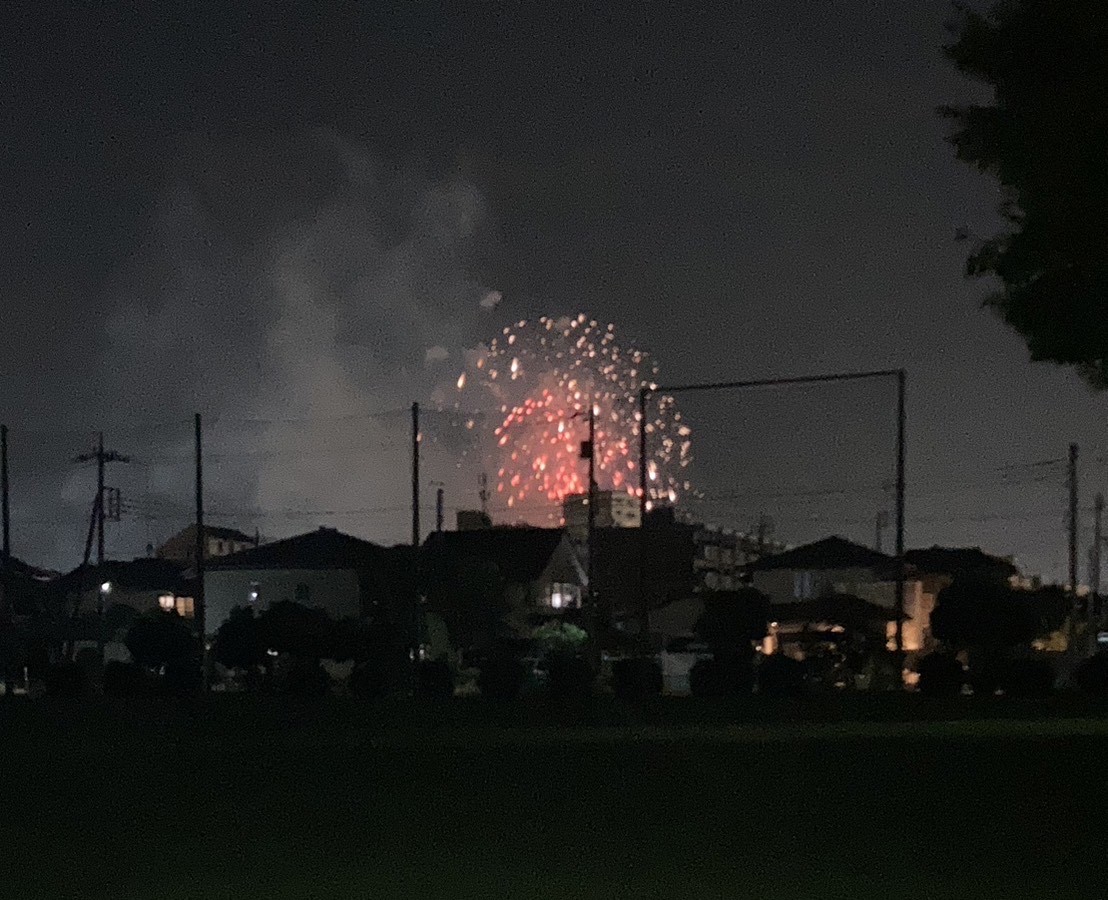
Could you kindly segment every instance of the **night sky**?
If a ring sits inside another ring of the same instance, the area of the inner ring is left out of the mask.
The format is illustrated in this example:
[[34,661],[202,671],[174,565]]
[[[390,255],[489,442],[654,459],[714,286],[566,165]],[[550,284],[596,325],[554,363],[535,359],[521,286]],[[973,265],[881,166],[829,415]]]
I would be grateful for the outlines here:
[[[909,371],[908,544],[980,544],[1052,579],[1063,576],[1065,491],[1061,466],[1018,467],[1064,457],[1070,440],[1081,443],[1083,507],[1105,480],[1103,401],[1063,369],[1029,364],[1023,342],[978,304],[988,285],[964,282],[956,226],[990,235],[1000,197],[993,183],[954,160],[935,106],[982,96],[942,59],[946,3],[756,1],[739,4],[645,4],[614,14],[602,4],[284,4],[73,4],[7,3],[0,14],[0,46],[6,66],[2,151],[0,417],[12,427],[14,552],[66,569],[78,562],[93,473],[67,463],[97,429],[136,461],[111,473],[128,502],[125,518],[108,532],[113,555],[134,556],[188,520],[191,413],[199,409],[210,423],[212,520],[276,536],[326,522],[378,540],[405,540],[406,459],[403,408],[456,378],[462,351],[518,319],[586,312],[657,354],[665,383],[906,366]],[[892,384],[688,400],[703,515],[746,528],[764,511],[793,543],[835,532],[869,543],[892,469]],[[476,503],[474,478],[432,459],[427,477],[447,482],[452,507]],[[504,294],[495,311],[479,305],[491,290]],[[444,459],[461,447],[443,432]]]

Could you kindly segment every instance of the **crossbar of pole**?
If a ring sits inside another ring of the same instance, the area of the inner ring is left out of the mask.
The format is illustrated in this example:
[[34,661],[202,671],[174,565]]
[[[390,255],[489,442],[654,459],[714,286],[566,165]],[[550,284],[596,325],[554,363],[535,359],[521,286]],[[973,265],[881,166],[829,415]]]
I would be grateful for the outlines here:
[[903,619],[905,584],[904,547],[905,500],[905,446],[906,416],[905,405],[906,369],[897,368],[804,376],[670,385],[655,385],[641,388],[639,392],[639,450],[640,556],[639,578],[642,625],[644,636],[649,627],[645,585],[647,488],[646,400],[653,395],[770,387],[892,378],[897,380],[896,510],[896,551],[897,557],[896,580],[896,646],[898,653],[903,651]]
[[839,382],[843,381],[898,377],[903,370],[899,369],[890,369],[843,373],[836,373],[808,376],[707,383],[698,383],[670,386],[661,386],[641,389],[648,396],[658,393],[684,393],[698,391],[738,389],[795,385],[808,383]]

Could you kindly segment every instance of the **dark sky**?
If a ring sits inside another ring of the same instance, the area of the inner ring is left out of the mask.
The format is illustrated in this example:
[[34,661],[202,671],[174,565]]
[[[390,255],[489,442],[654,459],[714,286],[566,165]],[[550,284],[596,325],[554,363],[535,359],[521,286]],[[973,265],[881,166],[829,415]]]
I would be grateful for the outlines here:
[[[131,499],[133,522],[114,526],[109,549],[127,557],[187,519],[189,416],[198,408],[216,422],[211,469],[216,518],[275,535],[325,521],[382,539],[403,540],[403,422],[381,417],[342,434],[336,419],[425,399],[455,365],[424,365],[425,349],[442,345],[455,355],[510,320],[586,310],[655,352],[671,382],[906,366],[910,370],[909,543],[975,543],[1052,577],[1062,575],[1064,490],[1059,466],[1003,469],[1064,456],[1069,440],[1082,443],[1084,506],[1103,481],[1104,403],[1063,370],[1028,364],[1022,342],[977,303],[988,286],[964,282],[955,226],[990,234],[999,196],[992,183],[953,160],[935,106],[981,95],[942,59],[946,3],[754,1],[740,4],[641,4],[614,14],[599,4],[75,4],[5,3],[0,18],[4,78],[0,287],[0,414],[12,427],[17,553],[62,567],[76,562],[91,474],[66,465],[99,426],[137,461],[114,477]],[[767,511],[786,541],[837,531],[868,543],[891,469],[891,386],[688,401],[706,512],[740,527]],[[505,294],[495,313],[481,312],[477,300],[492,288]]]

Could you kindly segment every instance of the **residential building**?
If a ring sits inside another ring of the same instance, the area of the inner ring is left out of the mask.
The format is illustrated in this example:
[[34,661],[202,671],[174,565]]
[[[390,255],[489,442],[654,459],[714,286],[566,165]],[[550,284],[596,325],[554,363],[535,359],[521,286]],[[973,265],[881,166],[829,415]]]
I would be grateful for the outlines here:
[[693,566],[695,575],[693,590],[698,591],[719,591],[736,590],[744,584],[745,566],[764,556],[785,551],[785,545],[717,525],[698,522],[681,515],[672,507],[660,507],[648,513],[647,520],[656,527],[675,527],[691,529],[694,552]]
[[[595,504],[594,523],[596,528],[637,528],[641,521],[639,503],[639,499],[626,492],[598,490],[593,492]],[[587,493],[567,495],[562,502],[563,519],[566,531],[573,542],[582,543],[587,539],[589,498]]]
[[457,531],[469,531],[487,529],[492,527],[491,519],[487,513],[481,510],[458,510],[456,514],[456,527]]
[[83,613],[90,613],[102,608],[107,611],[116,606],[126,606],[141,614],[158,609],[175,612],[187,618],[194,616],[194,586],[186,577],[186,563],[169,559],[137,558],[129,561],[111,560],[98,565],[81,566],[61,576],[52,584],[52,588],[68,610],[77,609]]
[[529,527],[496,527],[470,531],[432,532],[423,545],[423,560],[428,573],[446,581],[457,580],[469,565],[491,566],[504,584],[509,605],[525,609],[556,614],[581,607],[586,583],[585,569],[564,529]]
[[416,596],[415,551],[405,546],[387,548],[323,526],[317,530],[207,561],[204,574],[207,631],[214,633],[236,607],[250,607],[260,611],[279,601],[290,601],[325,610],[332,618],[369,618],[403,624],[410,619],[411,604]]
[[[260,541],[257,535],[253,537],[235,529],[209,525],[204,526],[205,549],[205,560],[227,556],[258,546]],[[196,525],[192,524],[170,538],[155,550],[155,558],[178,561],[191,565],[195,565],[196,545]]]
[[597,601],[617,625],[624,624],[627,630],[634,630],[641,619],[644,603],[650,613],[690,595],[696,590],[697,573],[694,567],[696,552],[694,540],[694,526],[667,518],[650,515],[645,529],[612,527],[596,529],[595,542],[596,559],[593,571]]
[[[897,563],[895,558],[837,536],[833,536],[760,559],[747,565],[746,571],[752,585],[770,597],[771,604],[777,605],[815,600],[835,594],[850,595],[887,610],[894,610],[896,605],[896,579]],[[923,649],[930,639],[930,616],[935,604],[936,592],[918,578],[909,573],[905,580],[902,636],[904,649],[913,652]],[[888,645],[895,646],[896,621],[890,617],[887,629]]]
[[58,574],[30,565],[15,557],[4,559],[0,558],[0,623],[13,619],[20,619],[36,615],[48,609],[51,596],[50,582]]

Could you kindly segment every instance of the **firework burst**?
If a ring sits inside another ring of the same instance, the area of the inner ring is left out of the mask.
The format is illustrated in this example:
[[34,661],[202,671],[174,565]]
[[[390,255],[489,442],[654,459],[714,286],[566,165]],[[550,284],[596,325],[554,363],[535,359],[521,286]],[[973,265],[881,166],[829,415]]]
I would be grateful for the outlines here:
[[[598,488],[638,496],[639,392],[642,387],[656,388],[657,367],[645,351],[619,348],[613,325],[602,325],[582,314],[572,318],[542,318],[508,327],[474,356],[457,380],[460,408],[474,403],[466,394],[480,393],[476,405],[494,404],[493,445],[497,476],[496,489],[503,505],[517,509],[551,509],[568,495],[587,491],[587,469],[579,454],[581,441],[587,439],[589,403],[594,407],[596,422],[595,466]],[[682,471],[691,459],[691,433],[670,395],[652,394],[648,400],[645,428],[648,442],[648,504],[674,501],[690,487]]]

